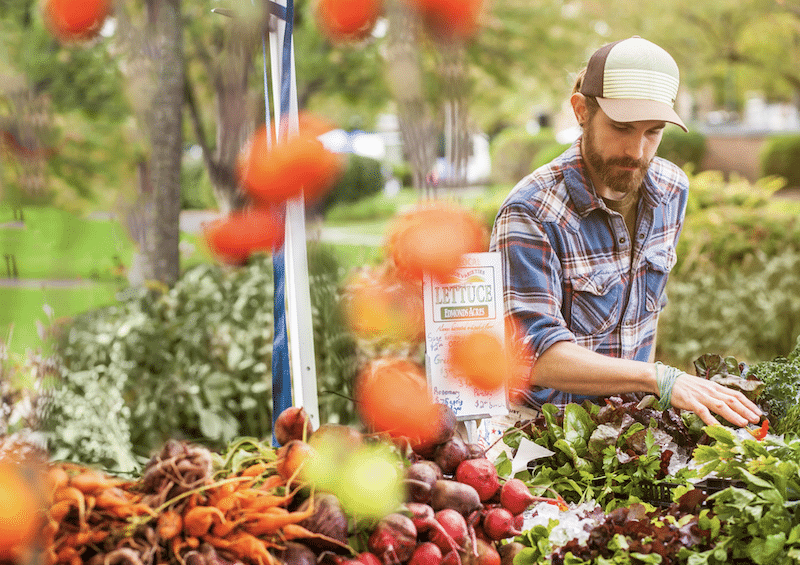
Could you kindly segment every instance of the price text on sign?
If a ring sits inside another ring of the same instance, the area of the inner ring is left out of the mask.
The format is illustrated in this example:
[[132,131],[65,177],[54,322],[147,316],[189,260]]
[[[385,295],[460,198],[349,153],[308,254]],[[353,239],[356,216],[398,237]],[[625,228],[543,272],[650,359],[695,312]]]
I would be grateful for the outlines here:
[[503,389],[488,392],[476,388],[449,370],[445,362],[450,343],[475,331],[489,331],[504,340],[504,323],[502,299],[502,273],[499,253],[476,253],[465,255],[460,268],[448,280],[438,281],[426,276],[423,287],[426,337],[426,361],[429,384],[436,401],[449,405],[460,420],[475,419],[508,412],[507,390]]

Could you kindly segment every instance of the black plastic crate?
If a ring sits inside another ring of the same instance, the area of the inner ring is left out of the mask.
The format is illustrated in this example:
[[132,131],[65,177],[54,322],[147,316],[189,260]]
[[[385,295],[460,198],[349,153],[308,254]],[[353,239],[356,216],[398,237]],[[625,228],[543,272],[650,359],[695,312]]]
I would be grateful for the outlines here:
[[[643,500],[655,506],[664,507],[668,506],[673,503],[672,499],[674,490],[679,484],[667,482],[661,482],[659,483],[651,483],[642,487],[643,491]],[[741,488],[746,485],[742,482],[729,479],[713,478],[708,478],[695,484],[694,487],[701,490],[708,496],[732,486]],[[705,500],[703,506],[711,506]]]

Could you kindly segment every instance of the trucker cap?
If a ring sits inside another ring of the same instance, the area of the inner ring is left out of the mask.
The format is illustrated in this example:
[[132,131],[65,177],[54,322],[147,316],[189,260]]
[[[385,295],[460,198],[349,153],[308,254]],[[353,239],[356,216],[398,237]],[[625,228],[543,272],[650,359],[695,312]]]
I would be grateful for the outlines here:
[[580,90],[583,95],[596,97],[601,109],[612,119],[619,122],[658,120],[674,123],[687,132],[687,128],[673,108],[679,85],[679,72],[676,62],[664,49],[638,36],[608,44],[598,49],[590,58]]

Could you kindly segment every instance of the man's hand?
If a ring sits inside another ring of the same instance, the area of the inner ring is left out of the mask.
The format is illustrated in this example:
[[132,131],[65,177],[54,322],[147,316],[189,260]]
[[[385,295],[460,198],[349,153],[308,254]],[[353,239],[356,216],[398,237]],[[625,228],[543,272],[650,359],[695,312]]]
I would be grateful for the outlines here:
[[687,373],[681,373],[676,380],[672,390],[671,403],[673,407],[691,411],[697,414],[706,425],[715,425],[719,423],[711,413],[716,413],[732,424],[743,427],[750,423],[758,423],[763,412],[742,393],[700,377],[694,376]]

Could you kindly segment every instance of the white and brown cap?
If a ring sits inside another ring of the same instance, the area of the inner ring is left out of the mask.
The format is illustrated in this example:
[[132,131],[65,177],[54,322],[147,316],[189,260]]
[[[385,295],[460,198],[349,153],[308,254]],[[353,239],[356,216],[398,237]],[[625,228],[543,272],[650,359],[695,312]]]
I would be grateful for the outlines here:
[[629,38],[605,45],[596,51],[589,60],[580,91],[583,95],[596,97],[601,108],[611,119],[620,122],[659,120],[675,124],[688,131],[686,126],[673,109],[679,85],[679,71],[676,62],[664,49],[638,36]]

